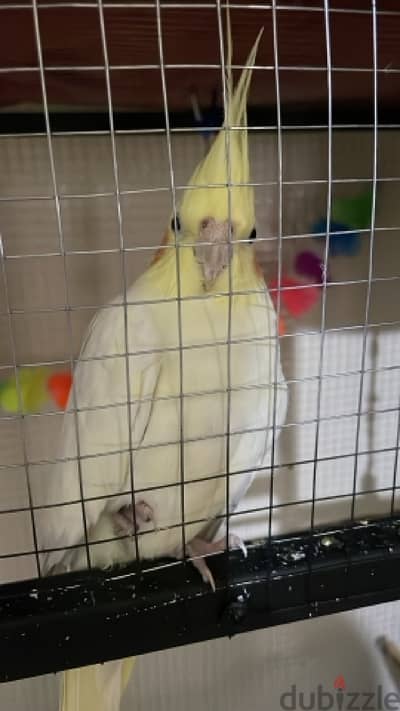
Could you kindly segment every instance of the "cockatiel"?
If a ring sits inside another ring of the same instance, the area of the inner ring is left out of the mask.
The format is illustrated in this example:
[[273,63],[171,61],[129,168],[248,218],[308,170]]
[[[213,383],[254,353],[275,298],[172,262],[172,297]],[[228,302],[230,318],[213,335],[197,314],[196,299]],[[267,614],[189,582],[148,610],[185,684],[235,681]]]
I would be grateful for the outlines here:
[[[105,567],[135,559],[138,550],[141,559],[190,554],[204,579],[214,584],[203,555],[225,548],[226,536],[211,543],[207,532],[212,521],[235,509],[254,477],[254,470],[270,465],[274,403],[276,407],[275,425],[279,428],[286,413],[286,389],[279,361],[276,316],[262,276],[257,267],[251,238],[255,235],[254,189],[249,185],[249,169],[246,102],[260,33],[233,94],[232,88],[230,27],[228,21],[228,51],[226,85],[226,112],[224,125],[204,159],[199,164],[166,233],[165,241],[147,270],[126,293],[126,303],[121,296],[98,313],[89,328],[74,375],[74,390],[64,422],[60,461],[53,473],[47,501],[64,505],[43,510],[38,526],[42,548],[52,550],[45,554],[45,572],[84,568],[88,564],[84,542],[83,506],[92,567]],[[62,711],[117,711],[133,660],[65,672]],[[242,545],[237,536],[229,536],[230,546]],[[132,476],[136,498],[132,507]],[[227,468],[229,476],[229,504],[226,483]],[[186,551],[183,550],[182,510]]]

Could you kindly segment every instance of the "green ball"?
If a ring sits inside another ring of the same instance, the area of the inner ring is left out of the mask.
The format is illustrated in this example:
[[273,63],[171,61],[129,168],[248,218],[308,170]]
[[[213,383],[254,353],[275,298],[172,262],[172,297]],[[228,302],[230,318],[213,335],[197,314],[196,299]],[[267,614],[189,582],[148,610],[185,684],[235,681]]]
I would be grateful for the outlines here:
[[15,378],[11,378],[1,384],[0,393],[0,407],[7,412],[15,414],[19,412],[30,413],[39,411],[48,397],[46,385],[47,374],[45,370],[40,368],[22,368],[18,375],[22,409],[20,403],[18,390]]

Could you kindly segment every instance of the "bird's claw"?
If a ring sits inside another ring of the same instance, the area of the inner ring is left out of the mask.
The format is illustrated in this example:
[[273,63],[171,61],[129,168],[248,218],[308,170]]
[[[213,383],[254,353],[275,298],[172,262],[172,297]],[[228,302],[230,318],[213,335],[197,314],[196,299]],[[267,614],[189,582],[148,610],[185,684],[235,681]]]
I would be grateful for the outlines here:
[[197,569],[205,583],[210,585],[214,593],[216,589],[214,578],[211,571],[208,566],[204,557],[202,557],[212,551],[208,550],[209,543],[199,538],[194,538],[186,547],[189,556],[192,564]]
[[[225,551],[226,549],[226,536],[217,541],[210,543],[196,536],[186,547],[192,563],[199,572],[203,580],[206,584],[210,584],[211,588],[215,592],[216,588],[214,578],[205,560],[204,556]],[[244,557],[247,558],[247,549],[242,539],[237,534],[229,534],[229,549],[234,548],[239,548],[242,552]]]
[[153,508],[148,504],[144,501],[140,501],[135,508],[136,516],[136,520],[140,520],[145,523],[153,522],[155,526],[155,520]]
[[140,530],[141,526],[152,521],[155,528],[155,521],[154,512],[151,506],[144,501],[139,501],[135,506],[135,516],[133,513],[133,508],[131,504],[123,507],[117,512],[114,514],[114,518],[118,527],[122,533],[129,535],[133,535]]
[[244,542],[238,535],[234,534],[230,534],[229,537],[230,548],[238,548],[242,551],[244,559],[245,558],[247,558],[248,554],[246,546]]

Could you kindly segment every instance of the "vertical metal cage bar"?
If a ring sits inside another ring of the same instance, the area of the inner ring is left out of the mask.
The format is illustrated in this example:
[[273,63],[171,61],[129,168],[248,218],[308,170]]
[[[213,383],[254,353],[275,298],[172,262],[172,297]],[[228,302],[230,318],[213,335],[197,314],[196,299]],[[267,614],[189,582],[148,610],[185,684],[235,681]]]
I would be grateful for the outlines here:
[[391,516],[394,516],[396,505],[395,496],[396,498],[397,484],[397,478],[399,457],[400,441],[400,400],[399,405],[397,427],[395,447],[394,458],[393,476],[392,491],[390,513]]
[[371,301],[372,283],[374,267],[374,248],[376,213],[377,175],[378,151],[378,74],[377,72],[378,60],[377,27],[376,0],[371,0],[372,16],[373,73],[373,111],[374,117],[373,140],[373,161],[371,219],[371,227],[368,264],[368,280],[363,329],[360,384],[358,402],[358,410],[356,430],[352,497],[351,512],[351,520],[353,521],[355,517],[355,508],[357,493],[358,464],[360,443],[362,402],[364,391],[364,382],[367,351],[368,326]]
[[315,530],[315,508],[320,429],[320,423],[322,400],[322,390],[324,355],[326,328],[326,310],[328,266],[331,223],[332,199],[332,69],[329,6],[329,0],[324,0],[324,16],[326,47],[327,76],[328,98],[328,178],[327,201],[326,215],[327,225],[324,258],[322,289],[321,324],[320,333],[320,341],[318,375],[318,385],[315,442],[312,487],[312,498],[310,522],[311,531]]
[[[226,547],[228,551],[230,547],[230,451],[231,393],[231,351],[232,329],[232,259],[228,259],[228,308],[227,331],[227,357],[226,428],[225,485],[226,507]],[[228,220],[230,225],[232,224],[231,165],[231,127],[228,108],[230,108],[231,94],[233,87],[229,87],[229,97],[227,91],[226,81],[228,72],[230,78],[232,74],[232,56],[228,57],[229,67],[226,67],[225,54],[224,35],[220,0],[216,0],[221,68],[225,132],[224,136],[225,154],[227,173],[228,207]],[[230,8],[228,1],[226,5],[227,33],[231,33]],[[230,227],[228,233],[229,244],[232,252],[233,248],[232,239],[232,231]],[[232,37],[228,37],[227,46],[232,47]]]
[[278,193],[278,261],[276,315],[275,352],[273,389],[273,411],[270,478],[269,495],[268,530],[268,539],[271,541],[273,520],[274,481],[276,450],[276,435],[278,392],[278,382],[280,337],[281,297],[282,263],[283,228],[283,155],[282,132],[281,101],[279,66],[279,51],[277,9],[276,0],[272,0],[272,20],[274,67],[274,74],[276,101],[277,131]]
[[126,264],[125,259],[125,245],[123,227],[123,221],[121,205],[119,176],[114,124],[112,97],[107,41],[104,17],[103,0],[98,0],[98,8],[105,76],[111,148],[112,154],[113,178],[114,182],[117,212],[119,245],[121,256],[122,282],[123,291],[122,296],[123,300],[124,320],[125,370],[127,399],[129,466],[133,523],[133,528],[136,558],[140,563],[136,516],[134,474],[132,430],[132,401],[130,371],[129,354],[130,350],[129,341]]
[[8,278],[5,261],[6,257],[4,250],[2,238],[0,234],[0,254],[2,274],[4,286],[5,305],[8,323],[10,339],[11,352],[13,363],[13,370],[16,383],[16,388],[18,400],[19,415],[17,417],[19,425],[19,429],[22,446],[23,462],[25,478],[27,489],[33,540],[34,544],[34,550],[36,562],[37,576],[41,577],[41,568],[37,536],[34,513],[32,490],[30,479],[29,462],[27,454],[27,449],[25,431],[24,406],[17,362],[17,355],[12,316],[10,304],[9,293]]
[[182,554],[185,560],[186,556],[185,513],[185,481],[184,440],[185,436],[184,419],[183,362],[183,341],[182,318],[182,297],[180,263],[180,246],[177,236],[178,232],[177,225],[177,206],[175,180],[173,164],[167,88],[162,33],[161,5],[160,0],[156,0],[156,12],[158,47],[160,63],[163,109],[165,121],[165,131],[167,147],[170,187],[173,211],[174,235],[174,244],[176,259],[177,297],[177,315],[179,359],[179,400],[180,458],[181,521]]
[[[70,343],[72,344],[73,333],[71,319],[71,309],[69,299],[68,277],[61,209],[61,204],[56,173],[54,153],[51,130],[43,56],[37,0],[32,0],[35,40],[37,52],[40,76],[40,81],[46,130],[46,135],[50,166],[51,179],[53,188],[60,253],[62,255],[67,319]],[[80,440],[77,400],[74,379],[72,379],[72,385],[71,389],[73,406],[74,427],[76,439],[78,473],[83,525],[85,549],[88,567],[91,567],[90,553],[88,539],[88,531],[84,499],[84,491],[82,473]],[[74,355],[70,349],[69,354],[69,362],[72,373],[74,368]]]

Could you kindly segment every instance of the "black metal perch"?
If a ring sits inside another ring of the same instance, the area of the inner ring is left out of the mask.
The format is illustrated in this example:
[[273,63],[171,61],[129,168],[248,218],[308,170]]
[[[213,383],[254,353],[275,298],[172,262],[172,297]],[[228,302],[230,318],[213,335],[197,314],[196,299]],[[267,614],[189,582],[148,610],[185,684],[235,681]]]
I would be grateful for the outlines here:
[[360,522],[341,528],[328,529],[260,542],[250,546],[247,560],[238,552],[213,556],[209,562],[216,580],[216,593],[203,583],[191,565],[183,563],[168,565],[162,560],[142,571],[135,565],[106,572],[96,571],[75,573],[44,579],[10,584],[0,587],[0,680],[4,682],[98,662],[160,650],[384,602],[400,598],[400,518]]

